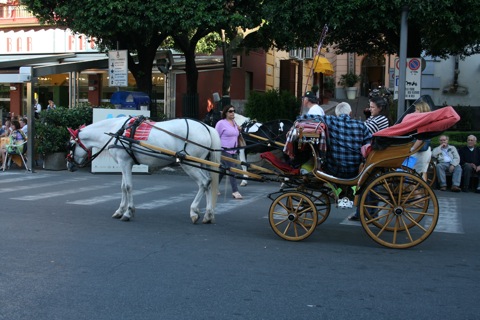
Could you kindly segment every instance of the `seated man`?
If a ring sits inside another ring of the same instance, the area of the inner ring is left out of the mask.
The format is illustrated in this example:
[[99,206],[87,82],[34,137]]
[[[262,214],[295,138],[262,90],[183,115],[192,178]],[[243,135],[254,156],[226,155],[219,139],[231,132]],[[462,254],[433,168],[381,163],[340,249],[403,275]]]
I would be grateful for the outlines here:
[[[477,139],[474,135],[469,135],[467,138],[467,146],[462,147],[458,151],[460,158],[460,164],[462,167],[462,180],[463,182],[462,187],[462,191],[467,192],[470,186],[470,182],[472,174],[480,172],[480,148],[476,147]],[[476,189],[476,193],[480,193],[480,178]]]
[[362,121],[356,120],[350,117],[351,111],[351,107],[347,102],[342,102],[337,105],[335,110],[336,116],[326,115],[328,116],[308,115],[301,116],[298,120],[305,120],[309,119],[323,121],[327,126],[328,130],[329,148],[326,154],[325,164],[323,169],[327,173],[339,178],[349,179],[358,175],[359,167],[363,160],[361,152],[361,147],[371,141],[372,137],[371,133]]
[[437,163],[436,168],[437,175],[441,191],[446,191],[447,188],[446,173],[447,170],[453,174],[452,179],[452,185],[451,189],[453,192],[457,192],[461,191],[460,186],[461,179],[462,173],[462,169],[460,165],[460,157],[456,148],[448,144],[449,138],[445,135],[441,135],[439,139],[440,145],[432,150],[432,158],[436,159]]

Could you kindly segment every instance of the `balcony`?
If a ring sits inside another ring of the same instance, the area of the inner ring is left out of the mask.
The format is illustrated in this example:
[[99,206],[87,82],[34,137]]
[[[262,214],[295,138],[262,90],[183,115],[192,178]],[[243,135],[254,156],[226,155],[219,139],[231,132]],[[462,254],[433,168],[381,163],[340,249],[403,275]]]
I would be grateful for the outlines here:
[[33,14],[28,11],[25,6],[16,5],[17,1],[7,0],[0,0],[0,29],[13,29],[22,27],[39,25],[38,21]]

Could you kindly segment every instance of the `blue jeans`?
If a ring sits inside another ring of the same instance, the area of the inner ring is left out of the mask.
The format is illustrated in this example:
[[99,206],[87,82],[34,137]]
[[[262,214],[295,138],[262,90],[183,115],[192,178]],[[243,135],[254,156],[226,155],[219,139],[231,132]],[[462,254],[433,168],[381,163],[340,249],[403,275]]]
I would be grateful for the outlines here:
[[[232,192],[233,193],[238,192],[238,188],[237,181],[235,177],[229,175],[229,181],[231,186]],[[224,168],[229,168],[233,167],[234,168],[238,168],[238,167],[235,163],[227,161],[222,160],[221,163]],[[230,158],[237,159],[236,154],[231,154],[227,152],[223,151],[222,152],[222,156],[228,157]],[[219,179],[219,184],[223,178],[224,174],[220,174]]]

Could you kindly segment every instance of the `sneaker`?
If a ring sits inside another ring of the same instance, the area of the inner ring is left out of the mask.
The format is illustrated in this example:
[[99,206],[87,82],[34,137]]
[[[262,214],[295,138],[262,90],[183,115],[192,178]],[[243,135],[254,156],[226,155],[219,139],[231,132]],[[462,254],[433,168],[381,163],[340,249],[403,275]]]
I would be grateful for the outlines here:
[[478,187],[475,192],[476,193],[480,193],[480,187]]
[[446,186],[444,186],[440,188],[440,191],[446,191],[447,187],[446,189]]
[[232,193],[233,198],[236,199],[243,199],[242,195],[237,191],[237,192]]

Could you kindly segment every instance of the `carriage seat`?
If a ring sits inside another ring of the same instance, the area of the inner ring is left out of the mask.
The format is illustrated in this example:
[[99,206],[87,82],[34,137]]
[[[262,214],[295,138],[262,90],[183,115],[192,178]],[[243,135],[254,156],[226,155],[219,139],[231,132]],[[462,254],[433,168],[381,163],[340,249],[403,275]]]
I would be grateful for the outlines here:
[[301,173],[300,172],[299,168],[295,168],[291,166],[278,157],[273,153],[269,151],[260,154],[260,157],[268,162],[273,166],[281,171],[283,174],[288,175],[298,175]]

